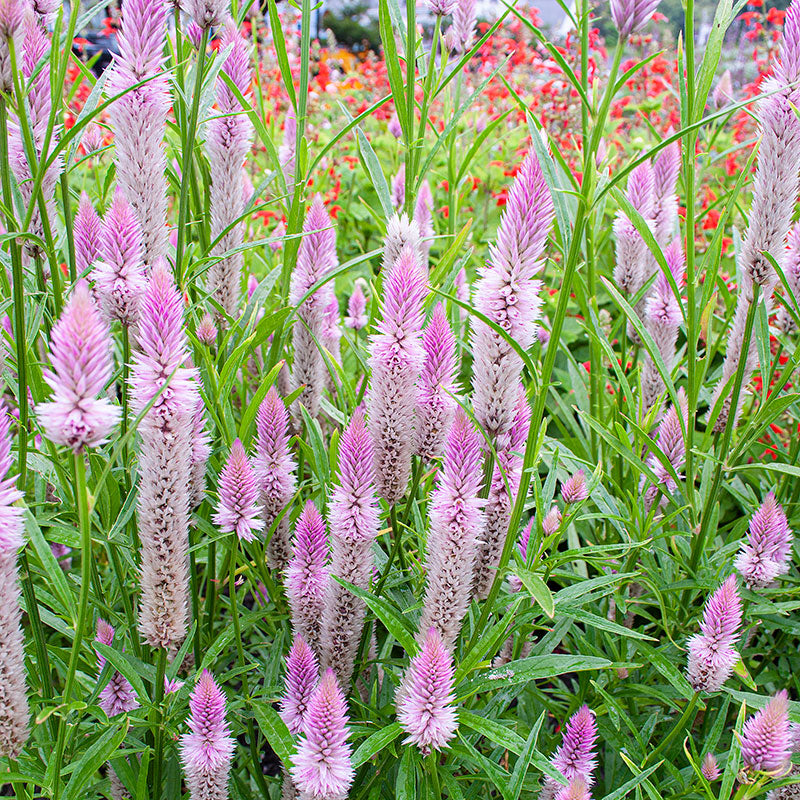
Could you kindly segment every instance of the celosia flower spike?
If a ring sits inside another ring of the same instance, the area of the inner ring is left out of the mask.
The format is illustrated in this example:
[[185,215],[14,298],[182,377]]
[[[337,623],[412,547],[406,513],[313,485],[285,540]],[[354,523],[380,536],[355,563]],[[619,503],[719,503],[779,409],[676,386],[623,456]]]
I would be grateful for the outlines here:
[[262,530],[265,522],[260,517],[260,509],[257,504],[258,489],[254,472],[241,441],[237,438],[234,442],[228,459],[220,475],[219,490],[219,502],[214,520],[223,532],[235,532],[240,539],[251,542],[254,538],[254,532]]
[[320,652],[320,633],[324,594],[329,578],[329,571],[327,566],[328,550],[324,521],[313,502],[308,501],[296,524],[294,551],[293,556],[287,568],[285,584],[291,612],[291,619],[294,632],[302,636],[318,656]]
[[332,670],[328,670],[312,695],[307,712],[304,732],[305,736],[300,740],[290,775],[301,795],[320,800],[339,800],[346,797],[353,780],[354,772],[351,762],[351,748],[348,742],[347,713],[346,701]]
[[431,626],[427,633],[419,653],[413,657],[397,693],[396,701],[398,721],[408,735],[404,742],[416,745],[423,755],[443,749],[455,734],[458,725],[454,703],[455,699],[453,690],[454,668],[452,656],[445,647],[437,630]]
[[425,354],[425,361],[421,372],[415,420],[415,453],[427,461],[431,461],[441,455],[445,438],[453,419],[457,403],[454,397],[456,374],[456,341],[442,304],[438,303],[432,313],[431,317],[422,334],[422,343]]
[[75,264],[77,272],[82,275],[93,263],[100,254],[101,222],[100,217],[91,202],[86,192],[82,192],[78,209],[73,221],[73,234],[75,253]]
[[706,606],[699,634],[692,636],[687,643],[688,651],[687,678],[695,691],[715,692],[719,690],[730,676],[740,656],[734,647],[735,637],[741,623],[742,609],[735,576],[731,575],[716,591],[709,600]]
[[303,731],[311,697],[319,679],[319,669],[316,657],[301,635],[296,635],[286,660],[286,669],[284,681],[285,693],[281,701],[281,716],[292,735],[297,735]]
[[788,693],[782,689],[766,706],[745,722],[741,737],[741,752],[744,769],[752,779],[757,779],[759,772],[774,777],[779,777],[787,773],[791,765],[792,743],[788,713]]
[[710,782],[716,781],[720,775],[720,769],[716,758],[713,753],[708,752],[705,756],[701,767],[701,771],[704,777]]
[[[688,402],[682,386],[678,391],[679,408],[672,405],[668,408],[659,424],[657,435],[658,447],[665,456],[679,479],[685,462],[685,443],[683,431],[688,422]],[[653,452],[648,458],[648,465],[656,477],[656,483],[648,486],[645,493],[645,502],[648,508],[654,503],[659,491],[671,494],[676,490],[677,485],[671,474],[662,462]],[[642,486],[646,482],[643,475]],[[683,417],[683,426],[680,424]]]
[[[587,790],[593,783],[593,772],[597,764],[594,748],[597,732],[595,715],[585,704],[568,720],[562,736],[562,743],[557,749],[551,760],[552,765],[571,783],[580,782]],[[556,796],[560,786],[554,779],[546,777],[540,798]],[[568,793],[565,797],[572,798]]]
[[336,250],[336,235],[321,196],[316,195],[306,216],[296,263],[291,279],[290,302],[298,307],[298,317],[293,326],[293,339],[294,359],[292,371],[295,388],[302,388],[297,402],[305,407],[312,417],[317,416],[325,378],[325,363],[320,351],[325,328],[325,314],[329,299],[325,291],[317,290],[304,300],[306,294],[338,265]]
[[103,442],[117,423],[121,411],[105,397],[98,399],[112,373],[111,342],[108,330],[91,296],[86,281],[80,281],[75,288],[59,320],[51,331],[50,354],[52,369],[43,376],[53,391],[53,399],[36,405],[36,413],[48,439],[55,443],[68,446],[76,453]]
[[0,757],[16,759],[28,739],[30,714],[27,693],[24,657],[24,641],[21,626],[20,590],[17,563],[17,552],[24,544],[24,528],[22,518],[22,508],[13,504],[23,495],[16,487],[16,476],[7,476],[12,462],[10,426],[11,421],[4,404],[0,401],[0,654]]
[[417,385],[424,359],[421,335],[423,316],[423,301],[426,289],[425,277],[419,263],[418,253],[406,247],[383,282],[383,317],[378,327],[378,333],[371,338],[371,384],[367,399],[369,422],[374,448],[376,486],[379,494],[392,506],[403,497],[410,477],[414,419],[418,393]]
[[423,642],[430,627],[435,627],[447,648],[451,650],[456,640],[470,599],[477,548],[484,526],[483,501],[478,497],[481,478],[481,450],[482,438],[463,410],[458,409],[446,440],[443,464],[429,507],[430,522],[425,563],[427,575],[426,589],[418,637]]
[[353,291],[348,301],[348,313],[344,321],[345,325],[354,330],[359,330],[363,328],[367,325],[369,319],[366,313],[367,299],[364,293],[361,283],[357,281],[354,286]]
[[[132,710],[138,706],[133,688],[126,678],[114,669],[110,678],[100,693],[98,704],[109,717]],[[109,647],[113,644],[115,632],[113,627],[103,619],[98,619],[96,641]],[[107,660],[102,654],[98,653],[98,674],[102,671]]]
[[562,498],[565,504],[569,505],[578,503],[588,498],[588,488],[586,484],[586,479],[585,470],[579,469],[566,480],[562,486]]
[[772,583],[777,576],[788,572],[792,541],[792,532],[789,526],[783,509],[777,502],[774,494],[770,492],[760,507],[751,518],[748,536],[742,543],[741,550],[734,565],[749,589],[766,587]]
[[190,715],[187,722],[191,732],[181,736],[180,755],[191,800],[225,800],[228,796],[228,776],[236,742],[231,735],[225,718],[226,712],[225,697],[208,670],[204,669],[190,697]]
[[611,16],[621,38],[626,39],[641,30],[651,18],[661,0],[610,0]]
[[[522,164],[510,190],[495,242],[490,248],[487,266],[482,269],[474,291],[474,304],[477,309],[498,325],[525,350],[534,343],[541,302],[539,295],[540,283],[536,276],[543,266],[542,258],[546,241],[554,216],[553,202],[537,158],[532,152]],[[512,425],[522,361],[507,341],[484,323],[476,322],[472,337],[474,355],[473,372],[473,402],[475,417],[489,435],[495,439],[508,432]]]
[[[374,564],[372,545],[379,532],[379,509],[373,482],[373,445],[361,411],[356,411],[341,438],[339,446],[339,482],[332,493],[329,505],[330,538],[332,547],[331,574],[365,590],[369,588]],[[330,580],[327,585],[323,609],[321,637],[321,659],[323,669],[333,668],[342,687],[348,686],[361,636],[365,611],[365,603],[336,581]]]
[[267,560],[271,568],[283,571],[290,560],[292,551],[288,514],[282,514],[292,498],[295,487],[295,465],[289,446],[289,420],[286,408],[275,388],[271,386],[259,408],[256,418],[257,434],[255,468],[260,494],[259,498],[266,530],[275,527],[267,546]]

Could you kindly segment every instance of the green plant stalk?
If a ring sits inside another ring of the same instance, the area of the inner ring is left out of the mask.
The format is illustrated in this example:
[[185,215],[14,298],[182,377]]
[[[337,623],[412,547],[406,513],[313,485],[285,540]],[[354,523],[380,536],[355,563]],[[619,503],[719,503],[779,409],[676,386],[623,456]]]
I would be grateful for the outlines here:
[[[81,647],[89,614],[89,600],[92,564],[92,549],[88,494],[87,490],[85,457],[83,453],[74,453],[73,458],[73,468],[75,487],[75,497],[78,514],[81,549],[81,577],[78,612],[63,693],[63,703],[69,703],[73,692]],[[67,713],[65,709],[60,719],[55,757],[56,761],[53,796],[55,800],[59,799],[61,772],[67,732]]]
[[[514,504],[505,541],[496,573],[472,636],[469,641],[465,652],[469,652],[477,643],[485,627],[500,590],[505,569],[510,561],[515,543],[515,533],[519,528],[531,478],[531,471],[539,454],[534,451],[534,443],[538,436],[542,425],[548,392],[569,302],[571,289],[581,255],[581,247],[593,190],[592,181],[585,179],[577,204],[576,217],[569,249],[565,262],[564,275],[551,330],[550,346],[546,350],[537,397],[532,416],[524,454],[520,485]],[[623,43],[617,42],[609,78],[590,142],[590,154],[596,151],[613,96],[614,86],[622,57]]]
[[709,494],[704,503],[701,518],[700,529],[692,544],[692,548],[689,566],[690,572],[694,573],[699,563],[701,555],[704,551],[710,522],[721,482],[723,466],[729,452],[734,427],[735,411],[737,407],[744,379],[744,373],[758,304],[759,286],[755,284],[753,298],[750,303],[747,316],[741,354],[732,390],[730,408],[723,435],[721,448],[717,456],[717,461]]
[[129,398],[130,394],[129,379],[129,373],[131,356],[130,339],[130,334],[128,325],[122,324],[122,395],[121,402],[122,406],[121,425],[121,430],[122,436],[125,442],[123,448],[123,465],[125,477],[126,488],[130,489],[130,478],[128,470],[129,450],[127,435],[129,424]]
[[416,176],[422,155],[423,144],[427,128],[429,109],[429,98],[431,94],[434,72],[435,74],[437,48],[440,37],[441,23],[441,17],[436,15],[433,35],[425,80],[423,97],[421,111],[421,118],[419,134],[419,139],[416,146],[414,156],[414,175]]
[[431,787],[433,791],[432,797],[436,800],[440,800],[441,796],[441,791],[438,773],[437,751],[433,751],[425,758],[428,773],[431,783]]
[[[68,269],[71,283],[75,283],[77,279],[75,257],[75,247],[73,225],[73,219],[69,186],[69,179],[66,169],[61,173],[60,180],[60,184],[62,199],[62,204],[64,212],[68,254]],[[56,303],[57,314],[60,310],[61,299],[59,289],[54,276],[54,300]],[[60,275],[58,275],[58,280],[60,283]],[[53,274],[55,276],[58,271]]]
[[211,642],[213,639],[213,633],[215,609],[217,587],[216,586],[215,572],[216,568],[216,541],[212,539],[208,545],[207,554],[206,577],[206,602],[207,634]]
[[[229,561],[229,596],[236,643],[238,663],[241,669],[242,693],[245,698],[250,698],[249,685],[247,674],[244,670],[245,660],[244,650],[241,638],[239,611],[236,595],[236,570],[238,547],[238,537],[234,532],[231,536],[231,545]],[[252,717],[248,716],[246,723],[248,733],[250,753],[254,767],[258,767],[261,762],[258,752],[255,728]],[[269,797],[269,791],[261,769],[255,768],[254,772],[262,797]]]
[[[416,19],[415,15],[416,3],[409,0],[406,4],[407,17],[406,24],[406,99],[407,139],[405,143],[404,163],[405,167],[405,201],[404,206],[409,218],[413,217],[414,185],[414,156],[416,147],[415,132],[415,98],[416,76]],[[425,135],[423,130],[420,135]]]
[[183,258],[186,236],[186,228],[188,209],[188,194],[190,182],[191,166],[195,143],[195,138],[198,121],[200,96],[202,89],[203,74],[206,51],[209,37],[209,28],[204,28],[198,52],[194,89],[191,108],[186,135],[182,143],[183,160],[182,164],[177,232],[176,257],[176,279],[179,286],[183,289],[184,274],[183,263]]
[[699,700],[699,692],[694,692],[679,719],[664,739],[660,742],[658,746],[647,755],[642,765],[642,769],[646,765],[648,761],[654,759],[671,744],[671,743],[683,730],[686,724],[694,712]]
[[163,795],[161,782],[163,768],[164,712],[163,705],[167,657],[167,650],[162,647],[157,650],[153,708],[151,715],[151,723],[154,727],[153,737],[154,745],[154,757],[152,763],[152,800],[159,800]]

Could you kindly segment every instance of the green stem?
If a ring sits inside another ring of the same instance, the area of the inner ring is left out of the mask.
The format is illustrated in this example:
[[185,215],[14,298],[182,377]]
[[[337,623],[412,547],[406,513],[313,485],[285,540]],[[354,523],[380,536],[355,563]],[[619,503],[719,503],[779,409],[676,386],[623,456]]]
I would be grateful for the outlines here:
[[693,541],[689,567],[690,572],[695,573],[704,549],[710,523],[721,481],[723,468],[728,454],[737,416],[736,412],[743,383],[758,302],[760,286],[754,285],[754,294],[748,309],[743,341],[726,421],[720,450],[717,454],[717,460],[710,491],[703,505],[700,528],[698,534]]
[[181,178],[176,253],[176,278],[179,286],[183,287],[184,272],[183,267],[183,258],[186,236],[187,207],[192,158],[195,144],[195,137],[198,121],[200,95],[201,95],[205,56],[209,37],[209,28],[204,28],[198,52],[194,90],[192,98],[192,104],[186,136],[182,144],[183,157]]
[[681,716],[669,733],[654,750],[649,753],[644,762],[642,767],[650,760],[654,760],[659,754],[666,749],[669,745],[682,731],[696,708],[699,698],[699,692],[695,692],[687,704]]
[[216,540],[209,541],[207,553],[206,578],[206,603],[207,633],[210,641],[213,640],[213,632],[215,611],[216,595],[217,588],[215,576],[216,562]]
[[[87,486],[85,457],[83,453],[75,453],[73,457],[75,496],[78,513],[81,547],[81,577],[78,614],[63,692],[63,704],[69,704],[73,692],[82,642],[89,613],[89,599],[92,565],[92,548]],[[54,771],[54,800],[58,800],[62,765],[67,731],[66,721],[68,712],[64,709],[60,720],[56,750],[56,767]]]
[[406,23],[406,116],[407,122],[406,131],[407,135],[404,161],[405,167],[405,210],[409,217],[413,216],[414,155],[416,147],[415,130],[415,97],[416,75],[416,20],[415,15],[416,3],[411,0],[407,0],[406,5],[407,18]]
[[154,748],[152,793],[153,800],[160,800],[163,794],[161,781],[163,768],[164,711],[163,706],[167,657],[167,652],[165,648],[159,648],[156,663],[156,676],[155,680],[153,709],[151,713],[151,722],[154,726]]

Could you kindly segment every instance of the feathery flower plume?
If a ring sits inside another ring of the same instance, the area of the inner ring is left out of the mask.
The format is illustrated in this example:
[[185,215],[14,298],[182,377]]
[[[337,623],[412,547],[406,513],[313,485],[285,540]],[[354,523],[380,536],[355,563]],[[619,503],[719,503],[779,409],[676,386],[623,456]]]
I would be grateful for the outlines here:
[[429,6],[431,11],[434,15],[443,17],[452,13],[458,0],[429,0]]
[[290,198],[294,190],[296,157],[296,147],[297,125],[294,109],[290,105],[287,111],[284,123],[284,129],[283,142],[280,146],[278,152],[279,162],[283,169],[286,186],[290,196]]
[[[166,255],[168,246],[166,160],[163,142],[171,99],[167,80],[162,71],[167,24],[167,7],[164,0],[126,0],[120,31],[116,34],[120,54],[116,57],[106,89],[107,97],[126,92],[111,103],[108,110],[110,123],[115,133],[116,173],[118,185],[133,208],[141,226],[145,264],[151,266]],[[135,89],[129,88],[143,81],[148,81]]]
[[258,490],[255,473],[241,442],[238,438],[233,443],[229,457],[220,475],[219,486],[219,501],[214,521],[223,532],[235,532],[240,539],[251,542],[255,537],[254,532],[262,530],[265,522],[260,517],[260,509],[257,504]]
[[776,74],[784,85],[795,84],[800,78],[800,4],[792,2],[786,11],[783,29],[783,38],[780,55],[780,63],[776,67]]
[[[587,790],[593,783],[593,772],[597,764],[594,749],[597,732],[595,716],[585,704],[569,718],[563,733],[562,742],[551,759],[551,763],[570,783],[581,781]],[[539,800],[556,796],[560,786],[554,779],[546,776]]]
[[791,766],[792,743],[788,713],[788,695],[786,690],[782,690],[769,701],[766,706],[745,722],[740,741],[743,765],[748,777],[755,781],[758,773],[764,773],[772,777],[780,777],[786,774]]
[[694,690],[712,692],[719,690],[730,676],[739,657],[734,645],[736,634],[741,623],[741,600],[738,593],[735,575],[731,575],[716,591],[706,604],[699,634],[692,636],[687,643],[688,650],[687,677]]
[[479,541],[474,570],[474,584],[477,597],[482,598],[488,597],[508,532],[512,509],[519,489],[522,464],[522,455],[530,426],[531,410],[523,387],[519,383],[512,426],[508,433],[499,437],[497,444],[497,463],[494,467],[485,509],[485,529]]
[[378,493],[391,505],[397,503],[405,493],[410,474],[413,445],[413,426],[418,394],[417,384],[424,361],[421,333],[423,318],[423,302],[426,290],[425,276],[420,266],[418,252],[408,247],[403,250],[384,280],[382,306],[383,317],[370,341],[371,384],[367,400],[370,432],[373,438],[375,477]]
[[[98,704],[109,717],[132,710],[138,706],[133,688],[126,678],[116,671],[112,671],[110,678],[100,693]],[[96,641],[109,647],[113,644],[115,632],[113,627],[103,619],[98,619]],[[99,652],[97,656],[98,668],[98,676],[102,671],[106,662],[105,657]]]
[[[784,255],[783,266],[784,276],[795,298],[800,298],[800,222],[797,222],[790,230],[787,236],[787,247]],[[776,322],[778,329],[786,333],[793,332],[797,326],[787,307],[785,299],[784,304],[779,307]]]
[[[51,135],[47,154],[43,150],[47,138],[52,107],[50,59],[46,57],[51,49],[52,44],[46,28],[47,23],[40,19],[34,14],[26,14],[25,18],[20,69],[23,82],[28,86],[25,102],[37,162],[45,161],[57,144],[57,134]],[[32,179],[35,173],[34,165],[29,162],[19,122],[15,119],[9,124],[8,147],[9,165],[17,180],[19,191],[26,206],[35,202],[28,231],[43,239],[45,227],[39,203],[33,197],[34,183]],[[46,170],[41,185],[41,193],[45,200],[45,216],[52,222],[56,215],[55,202],[55,190],[63,165],[63,157],[59,155]],[[44,255],[39,244],[31,240],[24,240],[25,252],[32,257],[40,257]]]
[[20,590],[17,563],[17,552],[24,544],[24,528],[22,520],[22,508],[13,505],[23,495],[16,487],[16,477],[7,477],[12,463],[10,426],[11,420],[4,405],[0,402],[0,654],[0,756],[14,759],[19,755],[29,736],[29,711],[24,660],[24,641],[21,625]]
[[387,128],[390,134],[396,138],[394,139],[399,139],[402,134],[402,128],[396,113],[394,113],[390,119]]
[[580,468],[563,483],[561,492],[562,498],[565,504],[569,505],[578,503],[588,498],[588,488],[586,484],[586,478],[584,469]]
[[701,767],[701,771],[704,777],[710,782],[716,781],[720,775],[720,769],[716,758],[713,753],[709,752],[705,756]]
[[142,247],[142,232],[136,215],[119,187],[102,223],[100,243],[101,260],[97,262],[91,275],[99,301],[104,312],[109,319],[118,319],[124,325],[131,325],[138,320],[139,306],[146,287]]
[[396,695],[397,717],[402,728],[408,735],[403,744],[412,743],[418,747],[423,755],[428,755],[433,750],[441,750],[455,734],[458,724],[454,706],[455,698],[453,690],[454,669],[453,660],[436,629],[432,626],[427,632],[419,653],[413,657]]
[[228,796],[228,776],[236,742],[231,735],[226,720],[226,699],[209,670],[204,669],[190,697],[190,715],[187,721],[190,732],[182,736],[180,742],[180,756],[191,800],[225,800]]
[[425,460],[430,461],[441,456],[444,440],[452,422],[457,404],[454,397],[457,366],[456,361],[456,342],[442,304],[438,302],[422,334],[422,343],[425,354],[425,360],[421,371],[415,421],[415,452]]
[[419,228],[415,220],[411,219],[404,213],[399,213],[392,216],[387,223],[387,228],[384,240],[384,251],[381,266],[381,272],[385,275],[389,274],[403,251],[409,247],[422,258],[422,242]]
[[325,365],[320,349],[322,342],[325,320],[325,311],[329,299],[325,291],[317,290],[301,303],[306,293],[317,283],[337,267],[336,235],[321,196],[317,193],[306,216],[296,264],[291,279],[290,301],[292,305],[299,305],[298,317],[293,326],[293,338],[294,360],[292,373],[295,387],[302,387],[297,403],[304,406],[312,417],[317,417],[325,376]]
[[182,9],[190,16],[198,27],[202,30],[219,27],[225,18],[227,11],[227,5],[225,0],[182,0],[181,5]]
[[747,538],[742,543],[741,550],[735,562],[735,566],[747,587],[750,589],[768,587],[778,576],[788,571],[792,544],[792,533],[782,507],[777,502],[774,494],[770,492],[751,519]]
[[484,529],[483,501],[479,498],[482,438],[463,410],[459,408],[447,437],[443,463],[429,508],[430,522],[425,559],[427,578],[418,638],[422,643],[430,627],[436,627],[445,646],[451,650],[457,638],[470,598],[478,542]]
[[291,620],[294,633],[303,637],[316,654],[320,655],[320,635],[324,596],[329,579],[328,558],[328,548],[324,520],[313,503],[308,501],[296,524],[293,556],[286,570],[285,586],[291,612]]
[[[535,278],[543,266],[542,256],[555,209],[535,153],[530,153],[522,164],[510,190],[495,242],[490,248],[487,265],[481,269],[474,293],[474,304],[477,309],[498,325],[525,350],[534,343],[541,302],[538,292],[542,283]],[[512,425],[522,361],[510,344],[487,325],[478,321],[473,329],[472,340],[474,354],[473,375],[473,402],[476,419],[494,439],[508,432]]]
[[367,299],[364,293],[361,283],[357,281],[354,286],[353,291],[348,301],[348,313],[344,321],[345,325],[354,330],[359,330],[365,327],[368,323],[369,319],[366,313],[367,303]]
[[316,657],[301,635],[296,635],[286,659],[286,669],[284,681],[285,693],[281,701],[280,715],[292,734],[297,735],[303,731],[311,697],[319,679],[319,669]]
[[346,701],[332,670],[327,670],[311,698],[306,716],[304,736],[299,742],[291,775],[300,793],[314,800],[339,800],[346,797],[355,773],[351,764],[351,748],[347,740],[349,733]]
[[[676,194],[677,183],[680,171],[681,155],[679,142],[675,141],[664,148],[655,159],[653,163],[654,192],[653,221],[653,232],[656,240],[662,247],[674,236],[677,230],[678,216],[678,198]],[[673,131],[669,129],[668,135],[672,135]]]
[[392,179],[391,186],[391,198],[392,204],[396,211],[402,211],[405,201],[405,165],[401,164],[399,169]]
[[[741,250],[739,283],[736,308],[720,380],[712,398],[711,409],[724,396],[722,407],[713,427],[714,433],[723,431],[731,414],[733,426],[737,424],[747,386],[758,361],[755,336],[751,335],[749,342],[744,341],[748,310],[754,299],[754,286],[761,286],[763,300],[769,305],[771,294],[778,280],[776,272],[763,252],[769,253],[780,262],[785,256],[785,244],[800,187],[800,172],[796,167],[800,159],[800,122],[794,110],[798,99],[797,88],[791,89],[786,85],[786,78],[797,74],[800,46],[800,8],[795,8],[786,20],[781,65],[776,71],[776,79],[761,83],[765,94],[777,89],[775,93],[767,94],[757,107],[756,114],[760,124],[760,143],[748,226],[744,236]],[[744,380],[736,407],[731,409],[732,395],[731,379],[737,374],[740,360],[745,357]]]
[[562,516],[560,509],[554,505],[546,515],[542,522],[542,526],[545,536],[549,536],[553,534],[557,531],[561,524]]
[[188,618],[188,545],[193,419],[197,402],[196,371],[185,367],[187,347],[183,316],[183,300],[165,263],[161,262],[153,268],[140,309],[138,340],[140,351],[135,355],[131,381],[134,412],[138,413],[153,401],[140,423],[139,488],[137,503],[138,530],[141,543],[141,598],[139,616],[139,629],[144,639],[153,647],[163,647],[173,652],[186,637]]
[[474,30],[477,18],[477,0],[457,0],[452,13],[452,23],[447,32],[446,43],[451,50],[457,53],[464,53],[471,49],[474,41]]
[[210,437],[206,429],[205,403],[201,395],[197,391],[192,417],[191,449],[190,464],[190,494],[189,505],[190,509],[195,509],[201,504],[204,498],[206,486],[205,480],[207,463],[210,452]]
[[[261,507],[266,531],[270,529],[290,502],[295,488],[295,465],[289,449],[289,421],[286,407],[274,387],[270,387],[257,412],[256,422],[257,432],[255,465],[257,481],[260,492],[259,503]],[[272,568],[283,572],[291,557],[291,546],[288,514],[285,514],[277,524],[267,546],[268,565]]]
[[[616,263],[614,269],[614,280],[621,290],[630,295],[635,295],[647,280],[649,250],[642,237],[624,211],[620,210],[617,214],[613,227],[616,240]],[[652,221],[655,198],[655,178],[652,165],[645,161],[630,173],[626,193],[627,199],[639,214],[648,222]]]
[[[682,317],[680,303],[674,294],[667,276],[659,270],[654,286],[645,303],[645,326],[652,337],[668,371],[672,370],[675,357],[677,337]],[[642,369],[642,405],[645,412],[654,404],[658,396],[665,388],[664,383],[649,353],[646,353]],[[685,257],[680,239],[676,238],[664,251],[665,259],[671,275],[679,289],[682,285]]]
[[651,18],[658,5],[660,0],[610,0],[610,9],[612,18],[621,39],[626,39],[641,30]]
[[16,40],[23,22],[25,5],[24,0],[0,0],[0,91],[9,93],[13,92],[13,78],[10,54],[10,42]]
[[86,281],[79,281],[58,321],[51,331],[50,344],[50,359],[53,369],[45,373],[44,378],[53,391],[53,399],[36,405],[36,414],[47,438],[54,443],[68,446],[76,453],[104,442],[120,417],[120,409],[112,405],[107,398],[98,399],[112,373],[111,343],[108,330],[91,296]]
[[426,267],[434,233],[432,216],[433,200],[429,182],[425,180],[420,185],[415,205],[414,216],[414,220],[419,228],[421,239],[421,252]]
[[75,261],[77,273],[82,275],[90,267],[100,254],[101,242],[101,220],[86,192],[82,192],[78,209],[73,221],[73,233],[75,252]]
[[[331,574],[363,589],[368,589],[374,565],[372,546],[379,529],[379,510],[373,483],[373,445],[361,411],[356,411],[341,438],[339,446],[339,483],[333,491],[329,504],[329,519],[331,546]],[[322,669],[333,668],[342,687],[348,687],[361,637],[365,610],[364,603],[336,581],[330,580],[327,585],[322,614],[321,647]]]
[[712,93],[712,101],[715,108],[719,109],[733,102],[734,96],[732,78],[730,70],[726,69],[715,86]]
[[[339,303],[332,282],[325,287],[326,302],[324,308],[324,314],[321,343],[334,363],[341,364],[341,347],[340,342],[342,334],[340,323]],[[329,366],[323,362],[325,385],[331,392],[335,391],[335,384]]]
[[566,786],[561,788],[556,795],[555,800],[591,800],[591,794],[589,786],[585,780],[581,778],[576,778]]
[[[679,408],[672,405],[668,408],[659,424],[657,435],[657,441],[659,448],[672,466],[678,477],[682,477],[681,472],[685,462],[685,441],[679,415],[683,418],[684,426],[688,423],[688,401],[682,386],[678,391]],[[676,483],[671,474],[655,454],[651,454],[647,462],[657,479],[655,484],[650,484],[645,491],[645,501],[648,508],[652,506],[660,492],[673,493],[677,487]],[[642,486],[645,481],[643,475]],[[664,496],[663,502],[667,501]]]
[[[219,113],[209,121],[206,139],[211,175],[210,201],[211,215],[211,239],[220,239],[210,252],[214,257],[208,270],[208,288],[228,316],[234,317],[239,303],[243,252],[229,253],[244,244],[244,223],[236,222],[243,214],[245,205],[244,182],[244,161],[251,146],[253,129],[238,100],[220,75],[216,82],[216,96]],[[221,69],[247,100],[252,80],[249,47],[233,21],[229,19],[226,23],[220,41],[220,52],[232,45],[231,50]],[[192,0],[192,4],[208,10],[219,5],[224,13],[225,3],[218,0]]]
[[[463,266],[457,274],[454,280],[454,287],[455,297],[459,300],[465,303],[469,301],[470,293],[470,287],[467,276],[466,270]],[[467,312],[465,308],[459,306],[459,318],[463,324],[466,318]]]
[[197,338],[204,344],[211,347],[215,344],[218,332],[214,319],[209,313],[205,313],[197,327],[196,334]]

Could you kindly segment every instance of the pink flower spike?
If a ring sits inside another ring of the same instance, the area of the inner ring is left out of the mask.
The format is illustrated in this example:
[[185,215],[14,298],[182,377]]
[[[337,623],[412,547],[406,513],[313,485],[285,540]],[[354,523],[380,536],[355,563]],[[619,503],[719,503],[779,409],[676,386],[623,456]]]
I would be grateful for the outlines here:
[[428,631],[419,653],[412,659],[398,691],[396,700],[398,721],[408,735],[404,743],[414,743],[425,756],[433,750],[441,750],[455,734],[458,724],[454,704],[455,699],[453,689],[454,667],[452,657],[445,647],[436,629],[431,627]]
[[780,777],[786,774],[791,765],[792,743],[788,713],[788,693],[783,690],[770,700],[768,704],[745,723],[740,740],[743,765],[745,770],[751,778],[756,779],[758,773],[764,773],[772,777]]
[[[109,717],[132,710],[139,706],[132,686],[118,671],[112,671],[110,679],[100,693],[98,704]],[[115,632],[113,627],[103,619],[98,619],[96,641],[109,647],[113,644]],[[102,672],[106,662],[105,657],[98,652],[98,673]]]
[[329,580],[328,559],[328,547],[324,522],[315,505],[309,500],[296,523],[294,553],[286,571],[285,585],[290,607],[294,632],[301,635],[318,655],[323,600],[326,586]]
[[78,209],[73,221],[73,233],[75,252],[75,263],[78,274],[83,274],[93,263],[99,255],[100,251],[101,221],[86,192],[82,192]]
[[257,504],[257,488],[255,474],[239,438],[233,443],[229,457],[220,475],[219,490],[219,501],[214,521],[224,532],[235,532],[240,539],[251,542],[254,538],[254,531],[263,530],[264,523],[260,516],[260,509]]
[[774,494],[770,492],[759,509],[754,514],[751,519],[747,538],[742,543],[741,550],[736,560],[735,565],[748,589],[767,587],[780,575],[788,571],[793,537],[783,509],[777,502]]
[[235,743],[225,719],[226,705],[225,697],[208,670],[204,670],[191,694],[189,702],[190,714],[188,721],[190,732],[181,736],[180,755],[191,799],[196,800],[207,800],[228,798],[228,775],[235,747]]
[[344,320],[345,325],[354,330],[359,330],[367,326],[368,321],[368,317],[366,313],[367,299],[364,293],[360,282],[356,282],[354,286],[353,291],[348,301],[348,313]]
[[457,403],[454,397],[457,366],[456,361],[456,341],[442,304],[438,303],[434,309],[430,319],[422,334],[422,342],[425,353],[425,361],[421,372],[415,422],[415,452],[426,460],[431,461],[441,455],[446,435],[454,416]]
[[286,671],[284,680],[285,694],[281,702],[281,717],[293,735],[297,735],[303,732],[310,699],[319,680],[319,669],[316,657],[301,635],[297,635],[286,658]]
[[742,607],[737,588],[735,575],[730,575],[709,600],[704,612],[700,633],[691,637],[687,643],[688,651],[687,678],[696,691],[714,692],[719,690],[730,676],[740,656],[733,645],[741,622]]
[[[290,502],[295,488],[295,465],[289,446],[288,415],[285,405],[275,388],[271,386],[259,408],[256,418],[257,433],[255,466],[257,481],[260,492],[259,502],[262,507],[265,529],[269,530]],[[291,547],[288,514],[284,514],[277,524],[267,545],[267,555],[269,567],[283,571],[291,558]]]
[[300,740],[291,771],[291,776],[300,792],[317,800],[337,800],[346,797],[353,780],[354,772],[351,762],[351,748],[347,741],[348,735],[346,702],[333,671],[328,669],[312,695],[307,712],[305,724],[305,736]]
[[562,499],[568,505],[575,504],[588,498],[588,488],[586,484],[586,478],[584,470],[581,468],[567,479],[562,486]]
[[216,342],[218,331],[213,317],[207,312],[202,318],[196,329],[196,335],[199,341],[208,346],[213,346]]
[[580,778],[576,778],[565,787],[562,787],[555,796],[555,800],[591,800],[591,796],[590,787],[584,779]]
[[51,331],[50,356],[52,371],[45,372],[44,379],[53,390],[52,400],[36,405],[36,413],[48,439],[55,443],[68,446],[76,453],[101,444],[117,423],[121,411],[106,398],[98,399],[112,373],[111,343],[108,330],[91,296],[86,281],[80,281],[76,286],[60,318]]
[[562,517],[560,509],[554,505],[546,515],[542,522],[543,533],[547,536],[554,534],[558,529],[561,523]]
[[720,776],[720,770],[715,755],[709,752],[706,755],[702,763],[701,772],[708,782],[715,782]]

